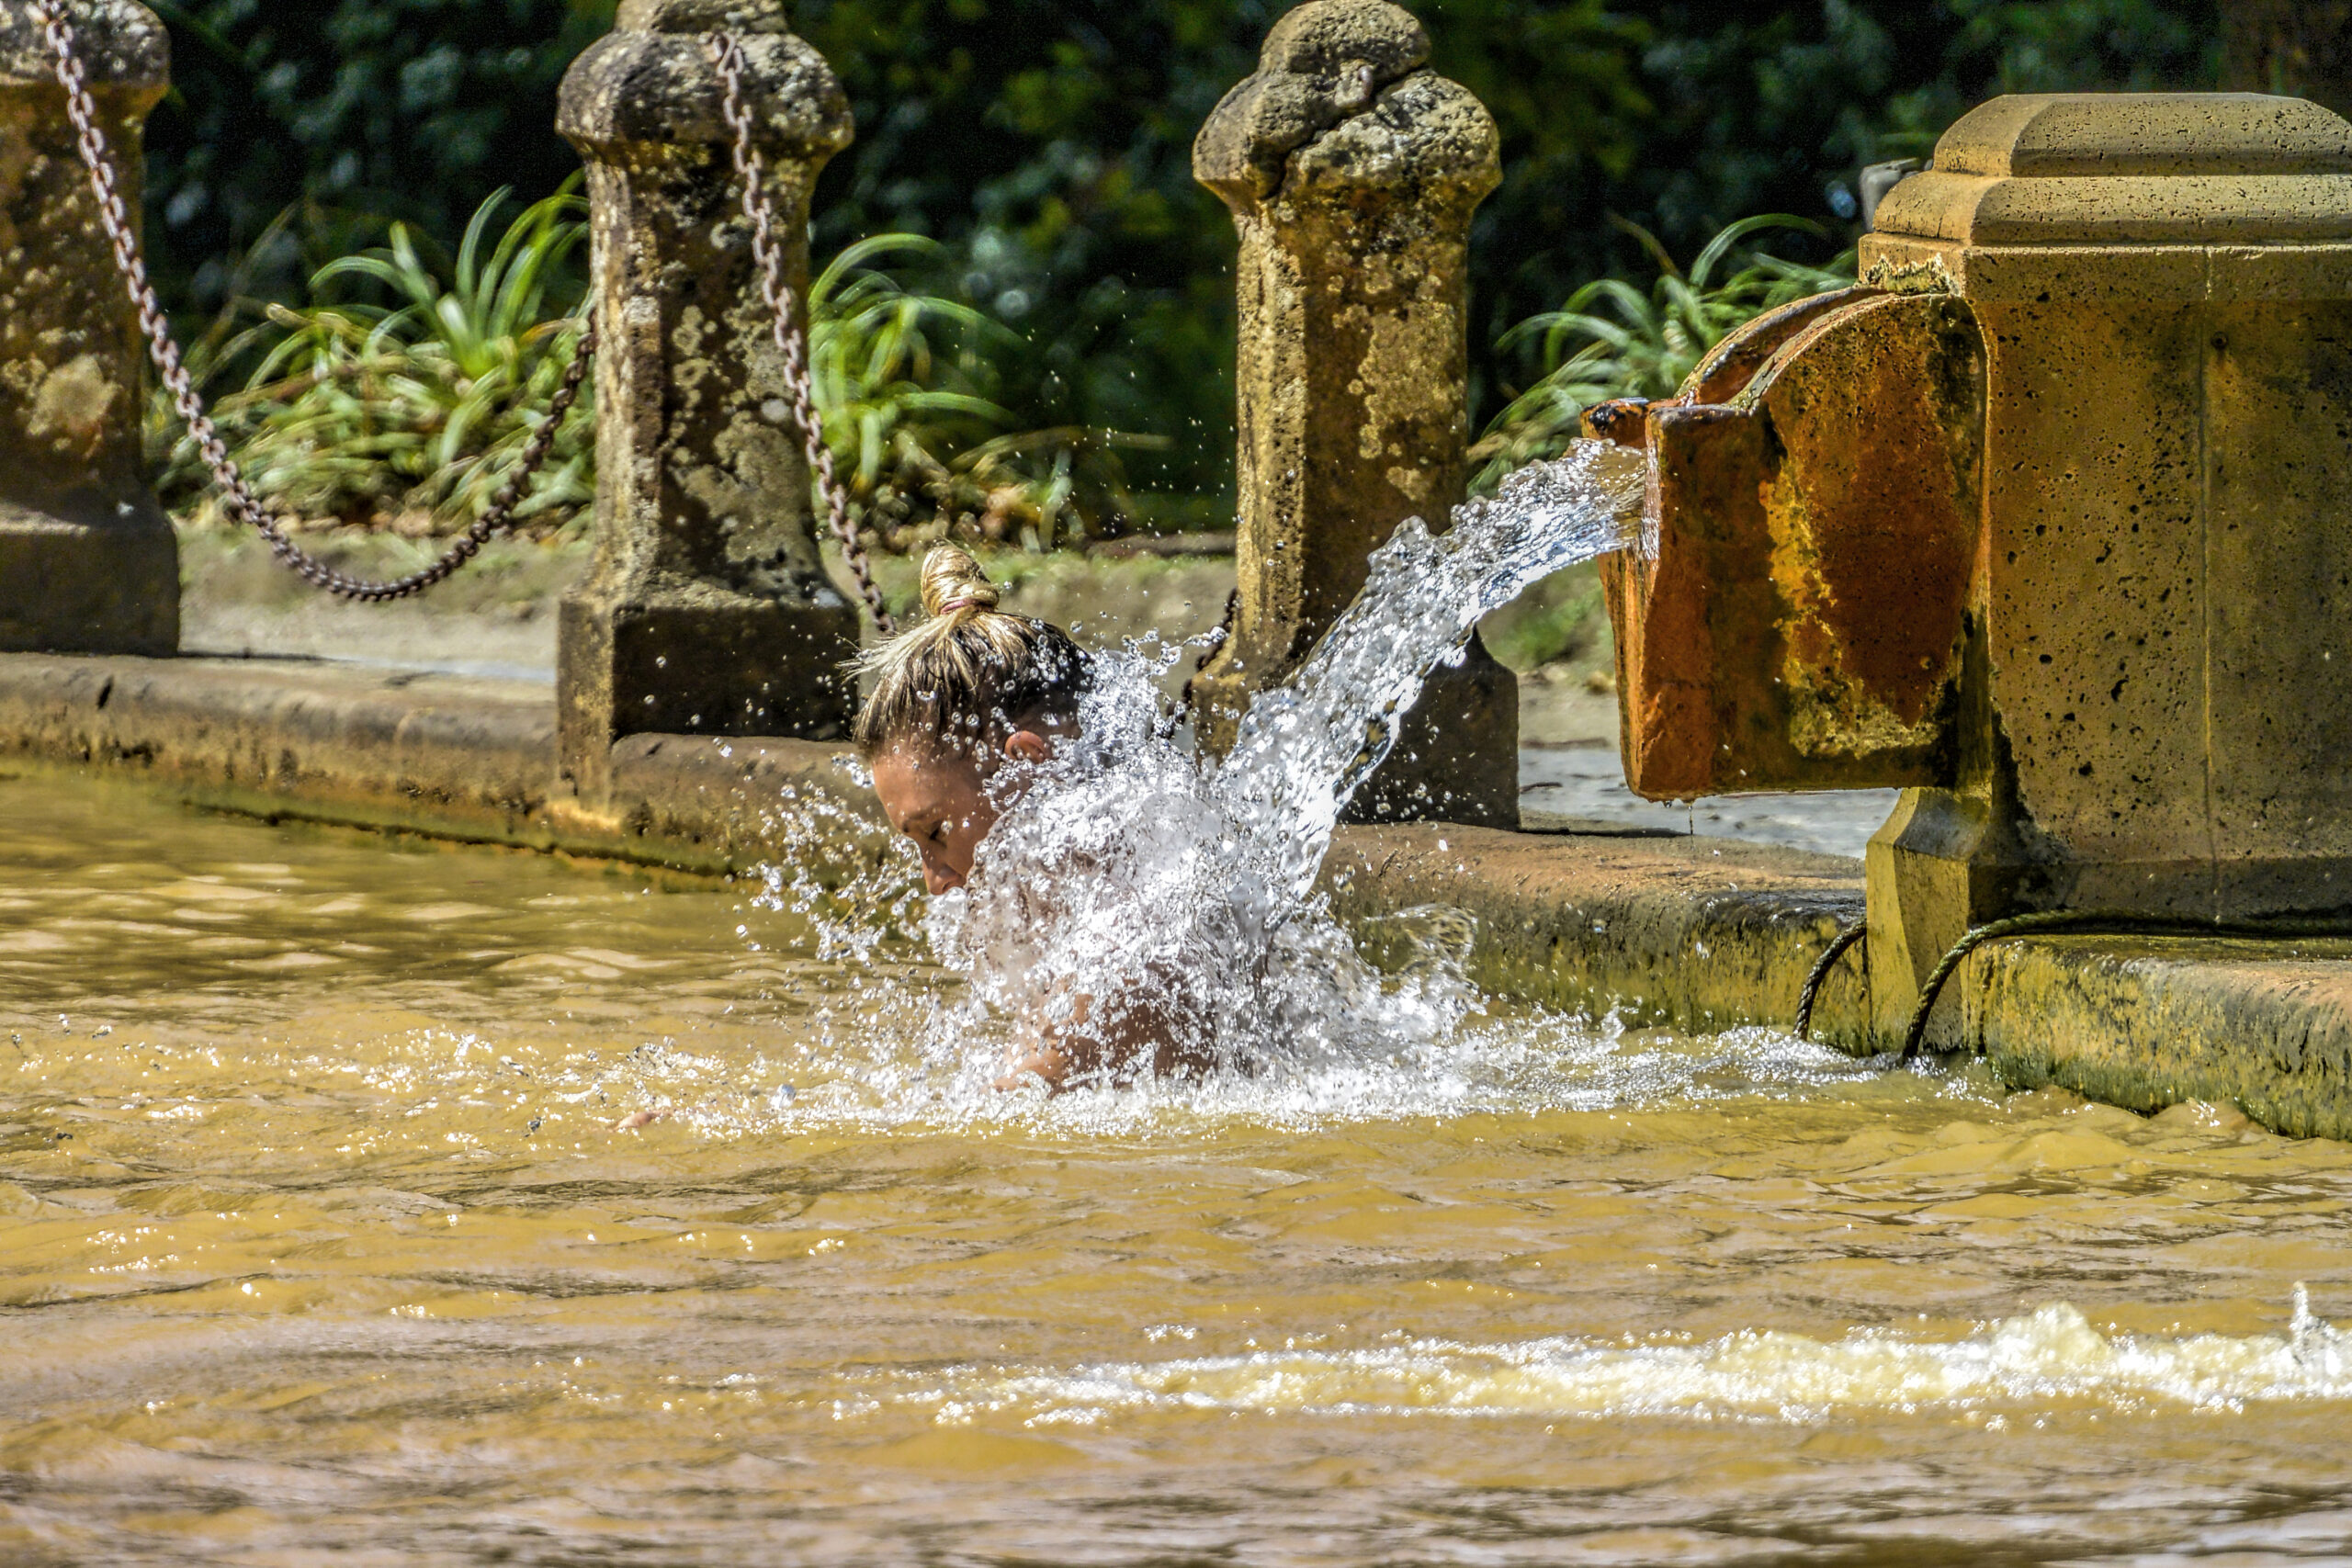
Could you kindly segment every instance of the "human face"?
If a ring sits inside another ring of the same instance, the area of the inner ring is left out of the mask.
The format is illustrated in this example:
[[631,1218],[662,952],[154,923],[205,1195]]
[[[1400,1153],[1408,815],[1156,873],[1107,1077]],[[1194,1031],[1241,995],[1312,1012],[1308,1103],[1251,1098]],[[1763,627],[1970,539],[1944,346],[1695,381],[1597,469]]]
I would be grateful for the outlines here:
[[[892,747],[876,757],[871,768],[875,792],[892,827],[913,840],[921,856],[927,889],[935,896],[964,886],[971,872],[978,847],[996,823],[1001,810],[987,788],[988,778],[976,754],[956,748],[933,748],[918,743]],[[1016,729],[1005,741],[1005,757],[1035,761],[1047,755],[1048,742],[1033,729]]]

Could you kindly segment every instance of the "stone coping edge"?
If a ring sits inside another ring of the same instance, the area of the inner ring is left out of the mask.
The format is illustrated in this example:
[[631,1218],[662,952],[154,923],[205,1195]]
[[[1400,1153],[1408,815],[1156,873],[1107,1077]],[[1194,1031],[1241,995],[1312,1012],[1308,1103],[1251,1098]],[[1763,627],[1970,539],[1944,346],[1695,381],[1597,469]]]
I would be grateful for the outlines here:
[[794,835],[824,863],[819,874],[835,879],[878,859],[885,831],[870,795],[844,764],[844,746],[791,739],[639,735],[615,746],[615,792],[608,810],[585,810],[558,784],[552,692],[529,682],[406,672],[308,660],[0,655],[0,760],[76,764],[166,785],[195,804],[274,820],[307,820],[662,866],[705,874],[744,874],[773,857],[787,834],[787,799],[807,798],[824,818],[820,833]]
[[1954,977],[1965,1041],[1986,1055],[2002,1081],[2021,1089],[2055,1085],[2145,1114],[2189,1100],[2235,1104],[2260,1124],[2289,1136],[2352,1138],[2352,938],[2282,942],[2202,939],[2076,936],[1993,943],[1980,949]]
[[[616,747],[614,809],[592,814],[566,803],[556,783],[553,694],[544,685],[295,660],[0,655],[0,764],[66,765],[163,785],[194,804],[273,820],[306,820],[729,875],[794,852],[828,881],[876,863],[887,830],[838,743],[647,735]],[[1341,828],[1324,872],[1323,891],[1377,962],[1409,960],[1417,913],[1431,906],[1465,911],[1476,922],[1470,973],[1489,993],[1570,1011],[1695,1031],[1790,1024],[1804,976],[1831,938],[1864,908],[1860,863],[1736,840],[1614,831],[1554,820],[1551,830],[1516,831],[1430,824]],[[2055,1084],[2143,1111],[2192,1099],[2235,1103],[2263,1124],[2293,1135],[2352,1136],[2352,940],[2294,943],[2050,937],[1988,944],[1957,976],[1945,1006],[1962,1008],[1963,1034],[2014,1087]],[[1832,975],[1816,1009],[1816,1035],[1856,1055],[1868,1053],[1866,960],[1848,959]],[[787,790],[818,817],[815,830],[781,842]]]
[[[1375,959],[1403,959],[1402,943],[1382,942],[1381,920],[1430,905],[1463,909],[1477,921],[1471,975],[1488,992],[1598,1017],[1614,1010],[1625,1023],[1710,1031],[1749,1024],[1789,1025],[1805,974],[1839,930],[1862,916],[1864,886],[1859,862],[1742,841],[1704,837],[1513,831],[1433,824],[1340,829],[1323,875],[1335,914],[1361,932]],[[1860,1046],[1867,1000],[1858,967],[1842,964],[1824,989],[1815,1021],[1824,1038]]]

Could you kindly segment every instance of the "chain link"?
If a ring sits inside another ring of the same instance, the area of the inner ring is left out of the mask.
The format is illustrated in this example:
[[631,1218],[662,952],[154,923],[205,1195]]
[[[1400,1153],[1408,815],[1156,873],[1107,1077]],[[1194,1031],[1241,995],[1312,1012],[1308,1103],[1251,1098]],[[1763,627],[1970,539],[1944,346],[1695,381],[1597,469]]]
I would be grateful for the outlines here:
[[[277,558],[308,581],[341,598],[380,603],[418,594],[447,579],[510,523],[525,486],[544,464],[560,423],[575,402],[598,342],[594,323],[585,323],[560,385],[550,400],[546,416],[488,506],[435,562],[398,580],[373,581],[350,577],[303,551],[248,484],[198,395],[148,278],[72,31],[54,0],[29,0],[54,57],[71,122],[97,199],[99,217],[164,385],[223,494],[227,510],[262,534]],[[853,523],[815,405],[803,325],[788,284],[742,87],[743,54],[739,39],[716,32],[705,37],[720,78],[745,216],[752,226],[754,256],[804,449],[827,502],[829,520],[865,604],[886,636],[897,629],[873,578],[865,549]]]
[[1195,690],[1198,680],[1216,655],[1231,638],[1237,624],[1241,592],[1238,587],[1231,592],[1221,621],[1203,641],[1202,649],[1195,661],[1193,671],[1182,686],[1178,702],[1163,719],[1159,730],[1161,739],[1171,739],[1188,719],[1194,716]]
[[597,344],[594,324],[585,323],[561,384],[550,400],[546,417],[487,508],[435,562],[397,580],[374,581],[350,577],[300,549],[249,486],[198,395],[148,277],[69,24],[53,0],[29,0],[54,57],[69,115],[97,198],[100,219],[164,385],[222,492],[227,510],[259,531],[280,560],[308,581],[340,598],[378,604],[415,595],[447,579],[510,523],[526,484],[545,462],[561,422],[574,402]]
[[723,89],[722,114],[732,134],[733,158],[741,186],[742,209],[752,229],[753,257],[760,269],[763,296],[770,312],[774,338],[782,358],[794,417],[801,433],[804,449],[827,505],[829,524],[864,601],[880,631],[888,636],[897,629],[872,576],[866,550],[849,514],[848,498],[837,477],[814,400],[806,337],[794,293],[786,281],[784,251],[775,235],[775,220],[764,189],[763,162],[753,143],[753,124],[743,93],[744,55],[740,39],[714,31],[704,36]]

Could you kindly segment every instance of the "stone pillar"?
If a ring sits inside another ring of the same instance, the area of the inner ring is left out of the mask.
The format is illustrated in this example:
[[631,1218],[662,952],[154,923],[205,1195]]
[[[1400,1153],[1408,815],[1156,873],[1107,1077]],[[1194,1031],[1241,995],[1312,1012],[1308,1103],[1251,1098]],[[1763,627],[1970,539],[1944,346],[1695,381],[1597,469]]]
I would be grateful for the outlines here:
[[[149,487],[141,441],[146,355],[75,141],[46,41],[28,5],[0,5],[0,650],[169,655],[178,648],[179,581],[175,536]],[[123,194],[135,221],[141,209],[143,119],[168,86],[168,38],[155,16],[130,0],[71,0],[68,9]]]
[[589,576],[560,607],[558,687],[562,773],[582,807],[600,810],[608,793],[611,745],[631,732],[841,737],[852,717],[855,693],[840,668],[858,646],[858,613],[826,580],[812,526],[809,481],[740,205],[718,79],[700,34],[721,28],[745,39],[746,84],[793,288],[805,296],[809,191],[822,165],[853,139],[848,101],[830,67],[787,28],[782,0],[622,0],[615,30],[576,61],[563,86],[558,126],[587,159],[599,324],[597,552]]
[[[1497,130],[1468,90],[1425,69],[1430,39],[1413,16],[1385,0],[1311,0],[1284,16],[1267,36],[1258,73],[1229,92],[1198,136],[1194,175],[1230,207],[1238,232],[1238,605],[1234,633],[1194,687],[1203,743],[1223,751],[1252,693],[1286,678],[1364,583],[1369,555],[1408,515],[1442,528],[1464,492],[1466,445],[1466,234],[1473,209],[1499,180]],[[1358,818],[1430,818],[1516,826],[1518,684],[1474,637],[1462,667],[1435,671],[1389,761],[1356,798]]]

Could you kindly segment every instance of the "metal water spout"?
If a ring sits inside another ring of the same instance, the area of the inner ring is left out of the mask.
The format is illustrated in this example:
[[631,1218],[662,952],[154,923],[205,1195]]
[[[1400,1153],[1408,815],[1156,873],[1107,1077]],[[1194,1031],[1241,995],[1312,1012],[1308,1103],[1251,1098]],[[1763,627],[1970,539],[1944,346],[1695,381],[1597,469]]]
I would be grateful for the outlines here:
[[2004,96],[1964,116],[1938,142],[1932,167],[1891,189],[1860,248],[1862,287],[1787,306],[1723,343],[1671,402],[1597,409],[1588,429],[1650,452],[1649,549],[1610,567],[1628,783],[1653,799],[1752,790],[1908,786],[1868,852],[1871,1012],[1880,1038],[1901,1032],[1928,968],[1970,926],[2027,910],[2098,908],[2219,919],[2352,908],[2352,125],[2310,102],[2251,95]]

